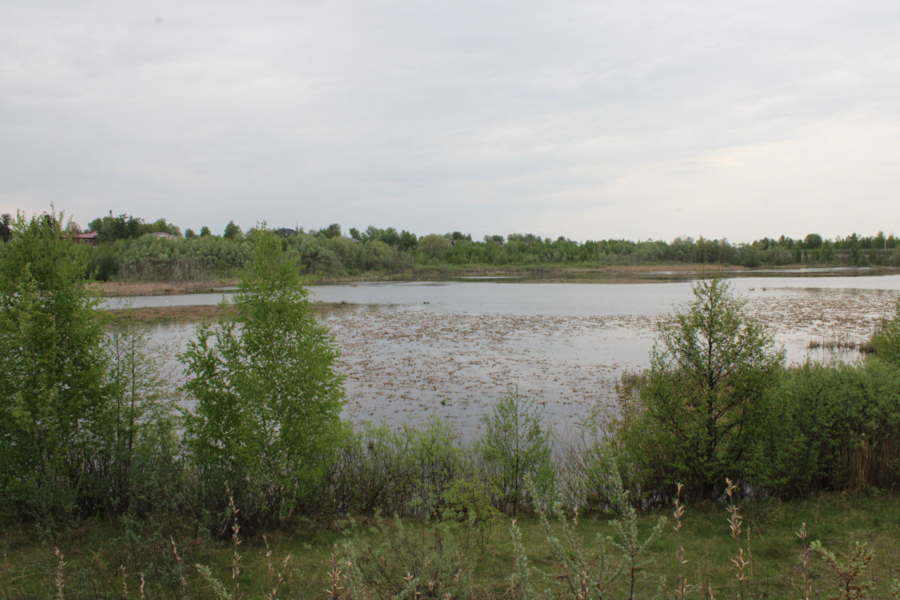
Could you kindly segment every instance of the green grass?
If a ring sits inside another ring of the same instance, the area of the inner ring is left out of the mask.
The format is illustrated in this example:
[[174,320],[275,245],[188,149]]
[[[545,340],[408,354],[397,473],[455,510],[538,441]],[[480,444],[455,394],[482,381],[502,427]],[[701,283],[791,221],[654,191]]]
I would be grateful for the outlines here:
[[[391,534],[393,525],[368,518],[354,530],[345,523],[299,520],[278,530],[245,538],[237,548],[241,570],[238,579],[232,579],[235,545],[229,540],[214,540],[188,526],[167,530],[163,526],[115,524],[103,520],[85,522],[69,531],[52,535],[24,526],[6,527],[0,539],[0,598],[56,597],[58,560],[53,551],[58,547],[64,561],[62,586],[66,598],[109,598],[140,597],[141,573],[144,577],[144,598],[182,596],[181,575],[191,598],[216,598],[211,586],[200,577],[195,565],[206,565],[229,593],[245,598],[262,598],[276,586],[278,598],[327,598],[334,548],[338,548],[337,568],[347,575],[345,543],[355,534],[355,546],[384,564],[427,555],[435,550],[429,543],[435,524],[406,520],[402,551],[377,550]],[[889,597],[891,580],[899,576],[900,496],[873,493],[868,495],[825,495],[787,502],[769,500],[741,503],[743,522],[740,544],[750,562],[744,597],[801,597],[803,544],[796,534],[806,522],[810,541],[818,540],[841,558],[858,542],[866,543],[875,556],[860,580],[873,587],[864,597]],[[648,550],[655,563],[647,572],[665,577],[670,594],[678,577],[677,548],[684,544],[686,580],[697,589],[711,587],[716,598],[734,597],[738,590],[734,559],[739,545],[732,537],[725,505],[688,506],[680,535],[673,533],[671,511],[661,511],[668,519],[663,536]],[[499,598],[508,593],[516,556],[510,533],[511,517],[501,517],[492,522],[482,539],[461,525],[451,526],[471,578],[472,597]],[[554,554],[535,515],[517,518],[536,589],[561,585],[564,573],[559,557]],[[577,531],[584,555],[597,551],[597,536],[614,536],[610,517],[579,516]],[[819,555],[812,555],[812,573],[816,598],[836,595],[837,580]],[[642,540],[660,514],[645,514],[639,519]],[[562,527],[554,520],[554,531],[560,536]],[[645,597],[650,588],[644,587],[639,597]],[[171,540],[176,540],[177,560]]]

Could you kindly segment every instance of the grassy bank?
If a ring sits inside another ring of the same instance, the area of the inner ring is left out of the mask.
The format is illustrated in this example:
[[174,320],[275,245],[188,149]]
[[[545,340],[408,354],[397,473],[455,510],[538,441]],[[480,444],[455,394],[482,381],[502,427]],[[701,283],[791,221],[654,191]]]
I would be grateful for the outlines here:
[[[237,529],[238,543],[214,540],[201,531],[174,521],[152,525],[100,520],[83,522],[70,531],[50,533],[29,527],[7,528],[0,541],[0,598],[50,597],[62,590],[66,598],[167,597],[216,598],[215,584],[196,567],[205,566],[231,598],[367,597],[364,589],[403,587],[403,577],[431,574],[434,588],[450,590],[465,577],[470,598],[524,597],[522,581],[515,585],[517,551],[510,532],[513,521],[509,516],[497,516],[475,526],[408,520],[365,519],[353,526],[349,520],[323,522],[298,518],[279,529],[246,537]],[[664,577],[667,597],[675,597],[679,581],[684,578],[698,597],[804,597],[804,573],[813,597],[839,597],[839,573],[827,564],[821,553],[811,552],[807,569],[803,567],[804,546],[817,539],[843,562],[856,544],[864,544],[873,557],[852,583],[864,588],[859,598],[890,598],[891,581],[899,575],[900,497],[887,494],[851,495],[829,494],[791,502],[772,500],[744,503],[738,508],[742,521],[740,540],[733,539],[725,504],[688,506],[677,534],[671,509],[639,517],[639,540],[643,540],[661,515],[668,518],[661,537],[648,548],[639,572],[635,597],[648,597]],[[595,576],[624,558],[622,552],[601,539],[607,536],[621,543],[611,516],[580,516],[575,527],[580,548],[566,543],[565,530],[573,524],[553,518],[547,530],[534,514],[516,519],[535,597],[564,597],[573,565],[581,557],[587,572]],[[631,573],[627,571],[609,586],[613,597],[627,597]],[[742,594],[735,561],[741,548],[745,562]],[[797,535],[804,522],[809,535],[806,544]],[[683,545],[685,565],[679,566],[678,547]],[[425,563],[430,559],[442,562],[439,569]],[[556,550],[548,534],[562,543]]]

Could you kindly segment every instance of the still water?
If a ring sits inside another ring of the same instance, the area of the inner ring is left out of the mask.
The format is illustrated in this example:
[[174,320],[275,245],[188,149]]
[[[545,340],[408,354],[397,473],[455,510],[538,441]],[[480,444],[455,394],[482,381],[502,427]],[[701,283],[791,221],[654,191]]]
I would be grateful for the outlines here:
[[[323,317],[342,353],[338,369],[346,375],[347,417],[357,421],[371,420],[396,425],[421,422],[437,414],[455,423],[465,435],[478,431],[481,416],[498,396],[515,392],[535,398],[559,429],[575,426],[593,408],[609,409],[615,397],[615,385],[623,373],[645,367],[655,339],[656,324],[692,298],[691,281],[651,283],[533,283],[500,280],[482,281],[371,283],[310,286],[311,300],[340,306]],[[855,350],[836,354],[810,350],[810,342],[862,342],[869,338],[880,320],[890,313],[900,294],[900,275],[844,277],[747,277],[731,280],[734,290],[748,301],[748,309],[766,325],[793,364],[808,360],[857,360]],[[214,304],[231,295],[222,293],[131,298],[134,307]],[[195,332],[196,323],[156,323],[152,329],[155,343],[170,342],[172,357]],[[170,362],[178,378],[176,360]]]

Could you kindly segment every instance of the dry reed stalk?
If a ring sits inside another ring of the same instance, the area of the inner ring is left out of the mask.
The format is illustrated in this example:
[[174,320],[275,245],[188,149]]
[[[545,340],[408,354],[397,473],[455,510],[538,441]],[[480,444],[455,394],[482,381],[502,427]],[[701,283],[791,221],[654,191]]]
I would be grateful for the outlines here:
[[339,566],[338,559],[338,549],[337,544],[334,544],[331,562],[331,569],[329,572],[330,587],[325,591],[331,598],[336,599],[343,598],[342,590],[345,590],[341,585],[342,571]]
[[241,572],[241,559],[238,548],[242,541],[239,536],[240,528],[237,516],[239,512],[234,502],[232,493],[226,481],[225,486],[229,501],[229,506],[233,521],[231,527],[232,534],[231,536],[233,547],[232,577],[235,582],[235,596],[237,596],[238,585],[237,580]]
[[676,591],[676,597],[684,600],[691,585],[688,584],[684,573],[684,566],[687,562],[681,540],[682,518],[684,514],[685,510],[684,506],[681,502],[681,497],[684,485],[678,482],[675,503],[675,509],[674,514],[675,524],[674,529],[679,542],[679,546],[676,554],[678,562],[678,575]]
[[265,595],[266,600],[275,600],[279,588],[284,581],[281,573],[275,570],[272,561],[272,552],[268,544],[267,536],[263,535],[263,538],[266,549],[265,555],[267,560],[267,573],[271,582],[274,582],[272,587],[268,594]]
[[735,539],[737,544],[737,556],[731,560],[737,569],[737,577],[740,587],[740,598],[743,600],[745,596],[744,584],[747,579],[747,569],[750,565],[749,556],[745,559],[744,554],[744,550],[741,545],[740,540],[742,529],[742,518],[739,513],[739,508],[734,502],[733,494],[736,487],[730,479],[726,478],[726,493],[729,499],[728,511],[730,515],[728,520],[733,539]]
[[57,600],[64,600],[64,572],[65,562],[63,557],[58,548],[55,548],[54,554],[57,558],[57,564],[55,578],[56,596]]
[[[186,600],[188,598],[187,583],[184,576],[183,565],[182,561],[178,553],[176,544],[173,536],[170,536],[170,542],[172,547],[172,551],[178,567],[179,577],[179,582],[182,593],[182,598]],[[141,577],[142,581],[142,586],[141,590],[143,595],[143,590],[144,578],[142,573]]]
[[803,550],[801,554],[801,559],[803,579],[803,600],[810,600],[810,596],[812,592],[812,582],[810,568],[810,550],[808,542],[808,532],[805,521],[803,522],[800,531],[796,534],[802,542],[803,546]]

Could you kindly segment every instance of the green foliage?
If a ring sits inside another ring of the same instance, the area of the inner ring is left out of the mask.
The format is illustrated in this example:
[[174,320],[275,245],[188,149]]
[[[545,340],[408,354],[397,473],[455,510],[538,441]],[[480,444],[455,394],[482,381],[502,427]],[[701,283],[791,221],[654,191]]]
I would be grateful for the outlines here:
[[341,236],[341,227],[339,223],[334,223],[326,228],[320,230],[319,234],[329,239],[336,238]]
[[98,318],[97,301],[85,290],[86,249],[67,240],[62,226],[63,214],[50,213],[26,219],[21,213],[13,226],[12,237],[0,253],[0,355],[4,366],[0,374],[0,471],[0,497],[5,498],[4,511],[23,511],[37,518],[62,517],[79,508],[90,509],[93,500],[82,495],[106,434],[109,393],[103,386],[107,361],[103,349],[103,326]]
[[[343,236],[340,224],[335,223],[318,231],[282,227],[276,230],[301,256],[301,263],[307,274],[352,275],[362,272],[396,273],[411,270],[417,266],[517,266],[521,267],[556,266],[576,264],[606,266],[668,263],[758,266],[776,266],[802,262],[883,265],[900,264],[900,248],[894,235],[862,237],[856,234],[827,241],[814,233],[802,241],[783,236],[776,239],[766,237],[747,244],[732,244],[725,239],[677,238],[669,242],[658,240],[632,241],[620,239],[590,240],[580,243],[561,236],[554,240],[533,234],[511,233],[505,243],[502,235],[488,235],[481,241],[473,242],[470,235],[456,231],[440,236],[425,236],[423,245],[413,232],[370,226],[363,232],[350,227],[349,238]],[[150,256],[142,253],[138,261],[129,251],[131,243],[150,233],[167,233],[177,237],[175,241],[190,241],[196,238],[190,230],[181,239],[179,228],[161,219],[151,223],[126,215],[97,219],[90,224],[99,232],[100,247],[119,242],[111,253],[100,253],[90,270],[102,281],[114,275],[120,265],[127,265],[121,276],[127,279],[155,280],[164,279],[197,280],[212,277],[232,277],[225,259],[217,254],[215,260],[194,255],[194,247],[171,243],[168,249],[158,246]],[[244,236],[238,226],[230,222],[223,237],[214,239],[235,244],[251,239],[252,230]],[[208,227],[202,227],[199,236],[213,239]],[[456,242],[451,248],[436,237]]]
[[868,567],[874,556],[864,543],[855,543],[853,549],[847,555],[847,559],[845,564],[832,552],[826,549],[817,539],[810,544],[810,549],[820,555],[824,561],[829,567],[838,581],[838,590],[839,594],[835,596],[836,600],[852,600],[864,598],[864,593],[870,589],[871,584],[859,580]]
[[898,301],[894,313],[890,318],[885,320],[880,329],[873,337],[870,343],[876,356],[880,359],[892,365],[896,368],[900,368],[900,301]]
[[490,489],[487,483],[481,479],[459,477],[455,479],[443,495],[444,506],[443,511],[443,518],[465,523],[475,535],[480,549],[484,550],[491,536],[494,524],[502,514],[491,503]]
[[[567,461],[566,484],[569,489],[566,498],[570,506],[578,507],[583,506],[591,511],[621,513],[631,498],[642,499],[643,494],[639,479],[635,473],[636,465],[628,459],[627,450],[621,436],[611,435],[596,423],[605,417],[594,415],[588,420],[589,439],[583,442],[583,451],[570,453]],[[633,393],[636,388],[637,380],[631,379],[619,387],[619,394]],[[631,415],[623,414],[619,416],[626,424]]]
[[433,234],[423,237],[418,243],[418,249],[421,254],[431,259],[438,259],[444,254],[452,248],[451,242],[445,236]]
[[881,360],[869,361],[859,365],[836,364],[832,365],[810,364],[788,370],[779,389],[779,401],[790,410],[779,422],[770,435],[788,449],[785,460],[779,461],[784,474],[781,489],[783,493],[799,494],[817,490],[859,490],[873,488],[891,489],[900,483],[900,371]]
[[150,233],[164,233],[174,236],[180,236],[180,229],[176,226],[167,222],[163,217],[152,223],[145,223],[142,219],[128,215],[122,214],[116,217],[110,216],[95,219],[89,223],[89,230],[98,233],[98,242],[103,243],[111,243],[120,240],[134,239]]
[[639,415],[625,433],[631,459],[642,464],[653,480],[647,482],[651,490],[674,489],[676,482],[683,482],[687,489],[706,498],[715,498],[722,494],[722,484],[727,476],[740,474],[746,481],[759,470],[754,462],[754,447],[760,435],[765,435],[771,418],[775,415],[768,390],[776,383],[783,359],[783,351],[774,349],[773,337],[745,313],[745,301],[735,297],[725,281],[714,278],[698,282],[694,287],[694,300],[684,309],[676,310],[671,321],[659,323],[657,343],[651,355],[651,366],[645,373],[637,398]]
[[106,412],[109,431],[105,439],[104,453],[109,462],[98,465],[104,474],[98,494],[107,498],[106,510],[113,514],[125,513],[167,519],[182,507],[182,474],[184,470],[178,458],[180,451],[179,422],[174,404],[177,395],[166,372],[164,359],[171,349],[164,346],[151,350],[149,328],[145,325],[120,319],[109,327],[106,337],[106,349],[109,367],[106,384],[110,399]]
[[98,241],[103,243],[112,242],[119,240],[138,237],[143,234],[142,227],[144,225],[142,220],[138,218],[124,214],[114,217],[110,213],[110,216],[95,219],[89,223],[89,230],[98,233]]
[[338,352],[326,329],[309,314],[306,290],[301,287],[297,261],[282,250],[281,241],[274,233],[263,230],[257,234],[255,256],[234,297],[240,323],[228,322],[201,328],[183,356],[189,378],[183,388],[196,403],[193,414],[186,415],[187,438],[210,498],[220,498],[225,481],[234,489],[234,498],[249,520],[273,514],[288,516],[316,487],[322,478],[329,457],[343,436],[340,414],[343,403],[342,377],[333,370]]
[[120,254],[122,250],[121,245],[110,244],[105,244],[92,248],[90,259],[87,268],[87,276],[100,281],[107,281],[116,276],[119,270],[120,264]]
[[405,426],[398,431],[382,426],[365,425],[347,440],[329,467],[327,479],[324,483],[325,492],[317,496],[331,503],[322,506],[325,510],[343,513],[370,515],[378,512],[411,516],[434,517],[441,516],[445,506],[452,503],[454,497],[446,495],[457,482],[472,472],[471,460],[459,442],[458,436],[448,423],[438,418],[432,418],[419,428]]
[[[621,498],[621,517],[611,523],[615,536],[598,535],[591,545],[584,544],[579,533],[578,514],[576,510],[572,522],[568,521],[562,509],[557,504],[548,515],[547,511],[539,510],[540,522],[545,538],[551,549],[557,571],[552,578],[561,586],[564,597],[602,600],[608,597],[617,597],[617,592],[622,598],[651,597],[651,593],[661,591],[665,581],[652,575],[650,571],[655,562],[649,555],[653,546],[662,534],[666,519],[662,516],[642,541],[640,536],[637,511],[628,500],[619,482],[615,481],[613,495]],[[555,514],[559,525],[554,528],[549,519],[549,514]]]
[[463,525],[447,521],[428,523],[408,523],[397,517],[393,519],[376,518],[370,527],[345,543],[343,550],[346,557],[347,598],[469,598],[471,593],[471,577],[474,556],[470,549],[470,536]]
[[[114,271],[120,279],[148,281],[179,281],[204,280],[216,277],[228,277],[244,268],[252,260],[253,246],[250,242],[232,240],[211,236],[202,236],[198,238],[157,238],[153,236],[145,236],[129,242],[118,242],[114,251],[118,261]],[[103,257],[109,247],[102,245],[94,249],[94,255]]]
[[823,239],[821,235],[815,233],[811,233],[806,236],[801,244],[801,248],[811,250],[821,248],[823,244]]
[[526,491],[526,480],[530,480],[534,488],[543,499],[555,485],[555,471],[552,459],[552,432],[544,422],[543,414],[534,401],[516,394],[501,397],[482,420],[485,427],[485,434],[479,446],[485,472],[496,491],[498,504],[501,509],[516,512],[530,498]]
[[0,241],[7,242],[11,239],[12,235],[12,230],[13,220],[11,214],[5,212],[0,219]]
[[234,223],[233,219],[227,224],[222,237],[229,240],[235,240],[237,241],[243,239],[243,233],[240,227]]

